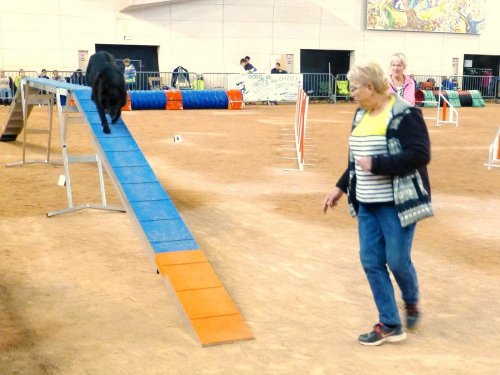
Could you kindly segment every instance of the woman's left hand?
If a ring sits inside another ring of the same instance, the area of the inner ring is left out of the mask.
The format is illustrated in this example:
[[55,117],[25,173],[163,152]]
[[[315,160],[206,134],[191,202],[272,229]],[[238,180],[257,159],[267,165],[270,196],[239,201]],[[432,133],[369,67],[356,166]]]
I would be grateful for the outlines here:
[[367,172],[371,172],[372,164],[372,158],[370,157],[358,157],[360,158],[356,159],[356,164],[360,166],[360,168]]

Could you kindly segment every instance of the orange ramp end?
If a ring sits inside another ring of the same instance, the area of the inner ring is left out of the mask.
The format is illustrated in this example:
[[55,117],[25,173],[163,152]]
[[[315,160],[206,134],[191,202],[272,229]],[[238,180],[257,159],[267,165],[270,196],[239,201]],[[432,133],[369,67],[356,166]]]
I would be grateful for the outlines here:
[[253,335],[230,297],[201,250],[192,250],[157,254],[156,261],[159,271],[169,281],[184,312],[202,346],[207,346],[242,340],[248,340],[253,339]]
[[202,346],[209,346],[237,341],[250,340],[254,338],[251,332],[240,314],[233,315],[199,319],[192,321],[193,327],[197,334]]

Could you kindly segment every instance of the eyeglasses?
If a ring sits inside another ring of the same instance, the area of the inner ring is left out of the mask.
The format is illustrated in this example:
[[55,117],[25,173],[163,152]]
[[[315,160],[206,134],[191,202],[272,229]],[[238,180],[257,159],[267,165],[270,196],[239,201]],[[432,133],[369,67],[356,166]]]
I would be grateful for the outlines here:
[[360,86],[356,86],[350,85],[349,89],[351,93],[352,93],[360,89],[361,88],[366,86],[366,84]]

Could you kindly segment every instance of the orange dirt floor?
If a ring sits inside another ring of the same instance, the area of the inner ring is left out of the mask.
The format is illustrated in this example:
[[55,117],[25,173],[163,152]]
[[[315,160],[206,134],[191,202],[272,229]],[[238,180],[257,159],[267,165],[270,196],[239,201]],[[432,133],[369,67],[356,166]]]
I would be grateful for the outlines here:
[[[57,184],[63,166],[38,164],[2,168],[0,185],[0,374],[148,374],[329,374],[499,374],[500,312],[500,169],[487,170],[488,147],[500,124],[500,104],[488,104],[483,108],[459,108],[460,126],[434,126],[435,109],[425,109],[434,154],[429,168],[436,216],[418,224],[413,252],[421,286],[422,325],[403,342],[374,348],[358,345],[357,338],[378,320],[370,290],[358,258],[357,221],[349,216],[345,198],[334,211],[325,215],[320,211],[325,197],[347,165],[347,140],[355,105],[343,103],[333,104],[316,103],[309,106],[306,150],[306,169],[298,172],[291,152],[295,105],[250,105],[243,110],[132,111],[122,115],[147,159],[254,334],[254,340],[201,348],[190,332],[127,214],[89,209],[48,218],[45,213],[67,207],[66,189]],[[70,166],[75,204],[100,202],[95,164],[74,164]],[[88,127],[74,123],[68,129],[68,150],[71,155],[90,154],[94,151]],[[22,133],[16,142],[0,143],[0,162],[4,165],[22,158]],[[27,159],[42,158],[47,136],[28,135]],[[42,128],[48,123],[47,108],[35,107],[29,125]],[[52,146],[52,160],[61,161],[61,147],[56,115]],[[111,182],[106,178],[108,202],[121,204]],[[0,121],[4,122],[9,108],[0,107]],[[182,142],[174,142],[174,135],[182,136]]]

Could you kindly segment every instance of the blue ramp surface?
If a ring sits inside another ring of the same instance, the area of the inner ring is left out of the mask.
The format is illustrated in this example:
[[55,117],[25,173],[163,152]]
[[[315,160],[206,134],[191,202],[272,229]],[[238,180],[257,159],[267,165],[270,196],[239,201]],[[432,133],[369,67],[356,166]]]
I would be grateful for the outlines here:
[[155,253],[191,250],[200,248],[186,226],[170,198],[158,180],[150,166],[122,119],[111,126],[111,134],[103,134],[102,125],[95,105],[91,98],[91,89],[79,86],[72,92],[82,115],[88,123],[102,151],[105,162],[110,167],[108,171],[121,188],[124,197],[132,211],[128,214],[133,214]]

